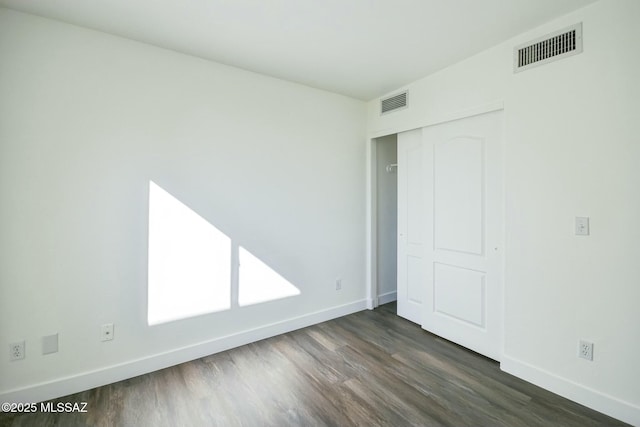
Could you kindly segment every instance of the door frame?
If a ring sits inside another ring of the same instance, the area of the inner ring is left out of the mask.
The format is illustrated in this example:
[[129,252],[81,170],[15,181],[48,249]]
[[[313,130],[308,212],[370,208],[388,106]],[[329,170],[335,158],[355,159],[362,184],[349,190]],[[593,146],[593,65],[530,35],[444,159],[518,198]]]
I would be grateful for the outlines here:
[[[418,123],[406,122],[410,125],[400,126],[370,133],[366,145],[365,168],[366,172],[365,193],[366,204],[365,209],[365,235],[366,239],[365,250],[365,265],[366,307],[371,310],[378,307],[377,270],[377,214],[376,210],[377,202],[377,163],[376,140],[381,137],[419,128],[431,126],[500,110],[505,110],[503,100],[490,103],[428,119],[418,120]],[[505,263],[503,263],[503,284],[501,297],[503,301],[506,287]],[[502,165],[504,178],[506,165],[506,160]],[[505,223],[506,223],[506,212],[502,212]],[[503,141],[503,150],[506,150],[506,141]],[[503,320],[505,307],[503,303],[502,307]],[[507,236],[503,234],[505,241]]]
[[366,268],[366,307],[371,310],[378,307],[377,264],[377,157],[377,137],[372,137],[368,139],[366,150],[366,222],[366,256],[365,260]]

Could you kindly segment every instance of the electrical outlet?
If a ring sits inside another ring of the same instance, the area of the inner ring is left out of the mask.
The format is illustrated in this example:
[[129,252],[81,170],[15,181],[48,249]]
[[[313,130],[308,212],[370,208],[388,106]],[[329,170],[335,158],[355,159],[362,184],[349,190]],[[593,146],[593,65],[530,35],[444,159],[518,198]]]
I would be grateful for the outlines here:
[[10,361],[14,361],[24,359],[25,357],[25,341],[20,341],[22,342],[18,342],[10,344]]
[[106,341],[113,340],[114,338],[114,327],[113,323],[109,323],[107,324],[103,324],[101,327],[101,341]]
[[336,280],[336,290],[341,290],[342,288],[342,280],[343,279],[339,278],[337,279]]
[[593,361],[593,354],[594,344],[591,342],[580,340],[579,342],[578,353],[578,357],[591,361]]

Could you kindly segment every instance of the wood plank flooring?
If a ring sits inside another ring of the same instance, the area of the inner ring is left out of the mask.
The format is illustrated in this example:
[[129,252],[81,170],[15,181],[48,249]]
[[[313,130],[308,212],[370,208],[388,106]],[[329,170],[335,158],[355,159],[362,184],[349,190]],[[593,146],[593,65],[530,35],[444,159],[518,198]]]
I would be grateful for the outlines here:
[[53,402],[87,402],[87,413],[71,413],[0,414],[0,426],[155,426],[476,426],[580,426],[621,426],[625,424],[555,395],[500,371],[497,363],[423,331],[420,327],[395,315],[395,304],[391,303],[372,311],[365,311],[289,333],[142,376],[58,399]]

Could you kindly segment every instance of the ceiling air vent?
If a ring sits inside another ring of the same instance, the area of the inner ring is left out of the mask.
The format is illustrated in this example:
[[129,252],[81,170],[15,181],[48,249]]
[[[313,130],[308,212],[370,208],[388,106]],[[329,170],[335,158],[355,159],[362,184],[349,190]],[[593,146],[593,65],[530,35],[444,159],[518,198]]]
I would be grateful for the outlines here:
[[406,108],[408,105],[408,91],[406,91],[401,93],[390,96],[381,100],[381,114],[384,114]]
[[518,46],[514,50],[514,72],[522,71],[532,67],[544,64],[560,59],[577,54],[582,52],[582,22],[570,27]]

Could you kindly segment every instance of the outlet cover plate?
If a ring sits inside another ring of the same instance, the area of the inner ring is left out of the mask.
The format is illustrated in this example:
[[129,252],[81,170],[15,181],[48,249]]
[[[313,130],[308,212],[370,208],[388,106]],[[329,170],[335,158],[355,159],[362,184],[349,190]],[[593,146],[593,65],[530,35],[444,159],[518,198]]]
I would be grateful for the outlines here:
[[578,357],[585,359],[589,361],[593,361],[593,354],[594,344],[591,342],[583,340],[579,341],[578,353]]
[[589,217],[576,217],[575,220],[575,235],[584,236],[588,236],[590,233],[589,221]]
[[25,341],[21,341],[19,342],[12,343],[9,345],[10,353],[10,361],[14,361],[21,360],[25,358]]
[[103,324],[101,327],[101,341],[109,341],[114,339],[114,325],[113,323],[109,323],[107,324]]

